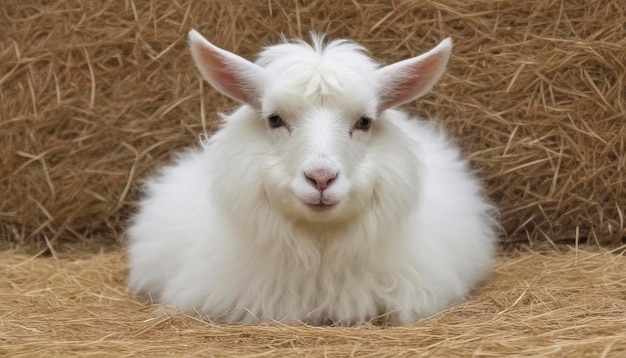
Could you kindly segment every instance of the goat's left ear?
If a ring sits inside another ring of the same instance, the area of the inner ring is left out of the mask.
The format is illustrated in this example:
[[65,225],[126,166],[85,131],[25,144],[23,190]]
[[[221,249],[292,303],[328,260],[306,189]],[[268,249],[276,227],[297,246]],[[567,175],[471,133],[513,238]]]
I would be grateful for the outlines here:
[[379,90],[379,95],[380,101],[378,110],[381,112],[388,109],[416,99],[428,93],[441,76],[445,69],[452,50],[452,40],[447,38],[433,49],[422,55],[386,66],[376,71],[380,85]]
[[239,56],[225,50],[219,48],[208,41],[199,33],[195,29],[189,32],[189,42],[193,58],[197,67],[205,79],[216,89],[225,95],[238,101],[258,108],[260,104],[261,92],[259,88],[260,77],[264,75],[265,69]]

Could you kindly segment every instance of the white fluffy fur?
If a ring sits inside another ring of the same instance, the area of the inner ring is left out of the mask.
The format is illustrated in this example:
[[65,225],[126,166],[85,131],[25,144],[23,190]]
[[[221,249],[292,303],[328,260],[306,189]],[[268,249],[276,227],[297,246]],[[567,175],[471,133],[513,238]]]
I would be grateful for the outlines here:
[[[490,270],[496,238],[493,207],[483,198],[482,189],[457,147],[437,124],[412,117],[381,103],[397,104],[418,97],[431,87],[442,72],[450,50],[450,41],[403,67],[397,64],[381,68],[357,45],[343,40],[324,45],[317,36],[312,47],[301,42],[280,44],[265,49],[255,64],[213,46],[192,30],[190,37],[192,52],[203,75],[220,91],[247,104],[225,117],[221,129],[201,147],[182,154],[146,184],[146,195],[129,229],[130,288],[134,293],[149,295],[157,302],[200,313],[215,322],[250,323],[266,320],[299,321],[315,324],[359,324],[383,314],[396,324],[408,324],[457,304]],[[302,173],[319,168],[333,169],[340,173],[325,194],[335,205],[326,211],[314,211],[305,203],[320,194]],[[409,72],[434,57],[438,66],[430,81],[406,94],[406,88],[393,88]],[[265,117],[276,112],[288,123],[284,128],[270,128]],[[369,131],[354,129],[354,124],[362,114],[375,118]],[[223,81],[223,74],[234,75],[235,81]]]

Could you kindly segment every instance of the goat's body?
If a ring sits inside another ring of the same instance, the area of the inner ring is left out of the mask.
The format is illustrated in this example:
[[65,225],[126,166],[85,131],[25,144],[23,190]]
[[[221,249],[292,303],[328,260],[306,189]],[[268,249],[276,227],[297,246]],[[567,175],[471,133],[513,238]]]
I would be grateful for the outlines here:
[[[263,185],[263,172],[247,172],[255,158],[245,154],[247,142],[262,138],[253,126],[243,125],[254,113],[245,106],[238,110],[203,148],[180,156],[175,164],[163,169],[159,176],[148,182],[147,193],[129,231],[130,289],[136,293],[149,295],[157,302],[177,307],[191,313],[199,312],[215,322],[248,323],[259,320],[298,321],[319,324],[331,321],[341,324],[359,324],[386,313],[395,323],[406,324],[436,313],[459,302],[490,269],[496,234],[491,206],[482,197],[480,184],[470,172],[458,149],[436,124],[406,117],[403,112],[389,110],[385,112],[384,130],[395,132],[391,138],[400,141],[397,162],[387,163],[390,171],[397,167],[413,168],[417,175],[414,183],[400,182],[395,184],[391,174],[385,184],[375,188],[371,202],[365,209],[339,222],[307,222],[278,213],[267,198]],[[397,142],[381,140],[378,147],[394,152]],[[398,196],[403,190],[385,190],[388,185],[402,185],[413,190]],[[227,182],[233,177],[241,178],[241,182]]]

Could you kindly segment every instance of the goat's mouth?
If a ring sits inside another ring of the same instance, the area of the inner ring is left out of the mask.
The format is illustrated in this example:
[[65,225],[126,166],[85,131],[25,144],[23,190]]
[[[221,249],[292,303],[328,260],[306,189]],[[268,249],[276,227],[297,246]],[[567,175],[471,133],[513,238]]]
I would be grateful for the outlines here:
[[314,213],[320,215],[327,212],[331,211],[337,207],[338,207],[342,200],[334,193],[328,193],[324,191],[319,191],[316,193],[310,192],[306,194],[299,197],[300,203],[304,205],[306,211]]
[[330,203],[328,204],[321,201],[313,204],[309,203],[305,204],[312,210],[318,212],[324,212],[328,211],[332,209],[336,206],[337,203]]

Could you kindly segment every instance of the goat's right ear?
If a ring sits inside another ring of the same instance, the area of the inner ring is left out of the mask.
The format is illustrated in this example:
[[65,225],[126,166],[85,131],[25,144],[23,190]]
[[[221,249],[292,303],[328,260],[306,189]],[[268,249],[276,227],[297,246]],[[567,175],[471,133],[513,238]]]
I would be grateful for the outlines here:
[[261,95],[259,88],[259,80],[265,70],[261,67],[239,56],[225,50],[219,48],[207,41],[200,33],[192,29],[189,33],[189,42],[193,58],[197,67],[205,79],[216,89],[225,95],[238,101],[259,108]]

